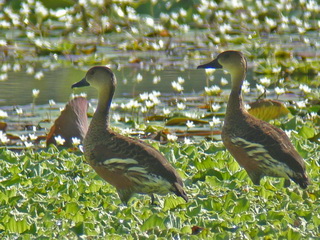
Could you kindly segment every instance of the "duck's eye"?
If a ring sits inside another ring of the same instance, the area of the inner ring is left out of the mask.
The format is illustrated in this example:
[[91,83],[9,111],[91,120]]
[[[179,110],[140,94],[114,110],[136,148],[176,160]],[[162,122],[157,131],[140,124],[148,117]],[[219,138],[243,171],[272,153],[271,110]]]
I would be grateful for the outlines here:
[[90,76],[94,75],[95,71],[92,69],[93,70],[89,71],[89,75],[92,75]]

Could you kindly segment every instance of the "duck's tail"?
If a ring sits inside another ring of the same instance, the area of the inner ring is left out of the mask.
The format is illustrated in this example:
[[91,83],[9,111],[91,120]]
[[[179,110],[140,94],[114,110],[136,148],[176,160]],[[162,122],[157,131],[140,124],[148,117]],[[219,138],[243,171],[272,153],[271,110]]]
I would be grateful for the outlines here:
[[175,191],[173,192],[178,196],[182,197],[187,203],[188,201],[188,197],[185,191],[184,190],[182,185],[177,182],[175,183],[174,184]]
[[310,186],[311,182],[307,175],[305,174],[307,173],[303,173],[303,174],[290,178],[302,188],[302,189],[306,189],[308,186],[309,184]]

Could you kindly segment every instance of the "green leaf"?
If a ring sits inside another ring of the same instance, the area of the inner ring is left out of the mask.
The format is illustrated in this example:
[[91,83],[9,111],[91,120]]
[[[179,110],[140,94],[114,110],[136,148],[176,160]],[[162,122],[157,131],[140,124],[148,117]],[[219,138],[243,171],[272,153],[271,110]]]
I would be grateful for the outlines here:
[[191,121],[195,124],[208,124],[208,121],[202,120],[186,117],[174,117],[172,118],[171,118],[167,121],[165,125],[167,126],[178,125],[184,125],[188,122],[186,121]]
[[19,234],[24,232],[30,228],[30,226],[28,224],[26,219],[19,220],[15,220],[14,216],[13,218],[12,216],[7,223],[5,225],[6,229],[11,232],[14,233],[19,233]]
[[299,134],[299,135],[306,139],[308,139],[314,137],[315,133],[315,130],[312,128],[305,126],[304,126],[300,129]]
[[84,233],[84,223],[82,222],[79,223],[75,225],[77,226],[72,227],[71,230],[79,236],[79,235],[83,235]]
[[146,231],[150,229],[157,228],[164,229],[166,228],[164,222],[164,218],[158,216],[158,215],[155,214],[151,216],[142,224],[141,229],[142,231]]
[[298,118],[295,117],[291,118],[288,122],[284,123],[286,124],[284,125],[286,130],[295,130],[297,126],[297,119]]
[[250,202],[245,198],[243,198],[238,200],[237,199],[236,205],[234,209],[234,213],[239,213],[244,212],[248,210],[250,206]]
[[6,194],[4,194],[6,193],[1,191],[0,194],[0,205],[3,204],[2,202],[3,201],[5,205],[6,203],[7,205],[9,198]]
[[165,199],[163,211],[165,211],[176,208],[178,205],[183,204],[186,202],[180,197],[175,197],[171,195],[172,196],[167,196]]
[[16,184],[20,182],[21,182],[21,177],[18,175],[14,175],[14,176],[7,180],[0,182],[2,185],[8,187]]
[[70,202],[66,204],[66,213],[71,213],[76,214],[80,209],[77,203],[75,202]]

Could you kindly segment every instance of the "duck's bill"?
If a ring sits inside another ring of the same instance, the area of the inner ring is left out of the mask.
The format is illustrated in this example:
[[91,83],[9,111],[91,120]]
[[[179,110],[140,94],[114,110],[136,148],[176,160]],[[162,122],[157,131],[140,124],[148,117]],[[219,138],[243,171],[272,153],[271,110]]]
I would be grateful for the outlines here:
[[86,78],[83,78],[82,80],[72,85],[71,88],[75,88],[89,86],[91,85],[86,81]]
[[209,68],[218,69],[222,68],[222,66],[218,61],[217,59],[214,60],[206,64],[200,65],[196,68],[199,69],[205,69]]

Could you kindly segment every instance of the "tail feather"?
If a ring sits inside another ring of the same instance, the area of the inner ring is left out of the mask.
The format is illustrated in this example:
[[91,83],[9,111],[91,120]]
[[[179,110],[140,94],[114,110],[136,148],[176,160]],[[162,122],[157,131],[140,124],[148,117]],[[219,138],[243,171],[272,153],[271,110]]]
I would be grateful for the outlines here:
[[306,189],[311,183],[310,179],[305,175],[307,174],[304,174],[296,177],[292,177],[292,180],[299,185],[302,189]]

